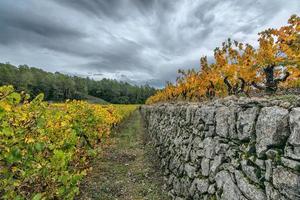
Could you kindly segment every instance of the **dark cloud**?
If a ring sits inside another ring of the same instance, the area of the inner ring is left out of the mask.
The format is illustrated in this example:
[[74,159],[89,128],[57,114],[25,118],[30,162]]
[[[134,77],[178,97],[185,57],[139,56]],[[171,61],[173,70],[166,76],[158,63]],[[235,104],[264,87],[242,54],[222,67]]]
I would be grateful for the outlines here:
[[216,0],[173,0],[55,0],[45,1],[37,0],[1,0],[0,5],[0,62],[10,62],[14,64],[27,64],[40,67],[49,71],[60,71],[66,73],[92,77],[98,79],[105,77],[119,79],[138,84],[147,83],[160,88],[166,81],[174,81],[177,75],[178,68],[199,68],[199,57],[205,55],[212,56],[212,50],[228,37],[255,44],[257,38],[256,33],[268,27],[277,27],[285,24],[289,16],[300,11],[300,0],[291,0],[287,3],[280,0],[226,0],[222,1]]
[[120,19],[125,16],[123,16],[120,11],[120,1],[116,0],[83,0],[79,1],[75,0],[55,0],[56,2],[65,6],[71,7],[76,9],[80,12],[85,12],[83,13],[94,15],[99,17],[108,16],[115,19]]
[[72,27],[68,25],[68,22],[61,19],[54,19],[48,16],[44,13],[48,11],[35,10],[31,10],[29,5],[22,7],[16,6],[11,2],[4,2],[0,2],[0,23],[1,27],[0,36],[0,43],[7,44],[17,42],[33,42],[37,39],[37,43],[41,42],[43,38],[46,39],[69,39],[80,38],[86,36],[76,27]]

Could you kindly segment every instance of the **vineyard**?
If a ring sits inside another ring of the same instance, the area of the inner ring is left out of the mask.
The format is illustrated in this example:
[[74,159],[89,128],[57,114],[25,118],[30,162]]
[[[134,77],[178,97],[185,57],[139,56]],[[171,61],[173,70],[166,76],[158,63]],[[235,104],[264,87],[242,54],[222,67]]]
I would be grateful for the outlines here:
[[31,199],[35,200],[46,199],[73,199],[79,192],[78,185],[89,169],[89,161],[96,155],[99,149],[99,145],[105,138],[109,136],[112,129],[137,108],[137,105],[105,105],[105,106],[90,104],[83,101],[68,101],[65,103],[53,104],[43,101],[43,93],[31,100],[28,94],[15,92],[13,86],[2,86],[0,89],[0,196],[4,199]]
[[288,21],[288,25],[282,27],[277,29],[269,29],[259,33],[258,43],[257,47],[229,39],[220,46],[214,50],[214,63],[209,63],[207,56],[200,59],[200,71],[193,70],[185,71],[179,70],[180,75],[175,84],[168,83],[166,87],[147,100],[147,104],[169,101],[201,101],[218,97],[223,97],[227,95],[242,95],[249,96],[256,93],[274,94],[277,90],[296,88],[300,87],[300,16],[292,15]]

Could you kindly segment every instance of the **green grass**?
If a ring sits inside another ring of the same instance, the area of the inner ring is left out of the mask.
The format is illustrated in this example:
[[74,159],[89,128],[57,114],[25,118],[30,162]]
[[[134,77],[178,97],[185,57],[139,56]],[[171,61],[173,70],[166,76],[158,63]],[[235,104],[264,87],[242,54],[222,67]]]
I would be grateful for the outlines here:
[[123,200],[148,200],[168,200],[169,198],[162,189],[163,177],[158,168],[158,162],[151,146],[152,145],[146,144],[146,141],[142,122],[140,114],[137,111],[132,114],[133,115],[116,129],[113,133],[108,146],[103,149],[102,154],[98,156],[98,158],[94,160],[92,172],[87,177],[84,181],[81,187],[81,195],[77,199],[89,199],[110,200],[114,200],[118,199]]

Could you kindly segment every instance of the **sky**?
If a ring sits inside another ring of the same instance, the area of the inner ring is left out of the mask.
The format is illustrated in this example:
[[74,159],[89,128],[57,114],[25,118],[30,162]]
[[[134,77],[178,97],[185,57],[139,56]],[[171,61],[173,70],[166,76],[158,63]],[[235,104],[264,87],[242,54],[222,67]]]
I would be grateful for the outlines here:
[[25,64],[43,69],[52,72],[58,71],[63,73],[97,79],[110,78],[126,81],[136,84],[149,84],[155,87],[161,87],[168,81],[173,82],[176,78],[178,69],[199,69],[200,57],[205,55],[212,59],[213,50],[229,37],[236,40],[249,43],[253,45],[257,45],[257,33],[267,28],[284,26],[291,14],[300,14],[300,0],[0,0],[0,62],[4,63],[8,62],[15,65]]

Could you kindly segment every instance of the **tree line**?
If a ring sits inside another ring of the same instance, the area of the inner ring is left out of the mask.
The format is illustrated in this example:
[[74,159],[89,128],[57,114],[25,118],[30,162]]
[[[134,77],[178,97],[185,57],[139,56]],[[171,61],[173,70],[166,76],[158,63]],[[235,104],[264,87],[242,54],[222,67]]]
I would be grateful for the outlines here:
[[110,103],[127,104],[140,104],[144,103],[146,99],[155,93],[156,89],[148,85],[140,86],[132,85],[126,82],[119,81],[115,80],[105,79],[98,81],[92,79],[66,75],[58,72],[53,73],[44,71],[44,70],[25,65],[21,65],[17,67],[8,63],[0,63],[0,85],[13,85],[17,91],[25,91],[33,97],[43,92],[45,96],[45,100],[58,102],[68,99],[88,99],[92,96],[102,99]]

